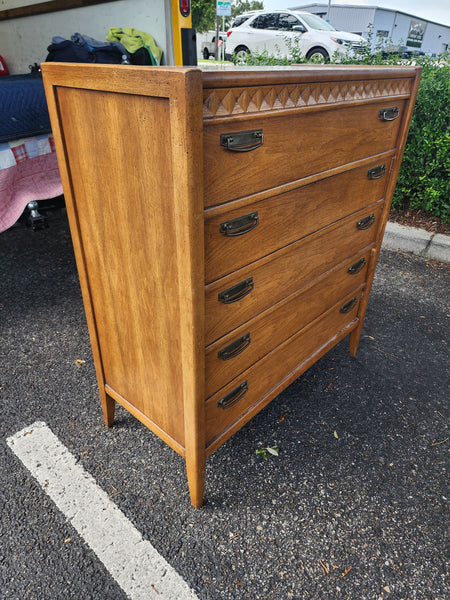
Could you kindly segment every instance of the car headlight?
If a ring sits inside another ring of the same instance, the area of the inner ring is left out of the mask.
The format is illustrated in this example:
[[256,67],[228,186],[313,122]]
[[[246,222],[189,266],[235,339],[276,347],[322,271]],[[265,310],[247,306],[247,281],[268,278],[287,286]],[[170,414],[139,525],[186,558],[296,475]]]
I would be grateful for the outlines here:
[[351,46],[352,44],[352,42],[351,41],[340,38],[330,38],[336,43],[342,45]]

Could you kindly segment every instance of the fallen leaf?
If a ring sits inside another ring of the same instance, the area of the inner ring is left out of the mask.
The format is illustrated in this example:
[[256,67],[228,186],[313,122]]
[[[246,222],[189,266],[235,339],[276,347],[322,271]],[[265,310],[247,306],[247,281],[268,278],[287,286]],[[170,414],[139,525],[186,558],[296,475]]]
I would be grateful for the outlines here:
[[336,431],[334,431],[334,437],[337,439],[339,439],[339,437]]

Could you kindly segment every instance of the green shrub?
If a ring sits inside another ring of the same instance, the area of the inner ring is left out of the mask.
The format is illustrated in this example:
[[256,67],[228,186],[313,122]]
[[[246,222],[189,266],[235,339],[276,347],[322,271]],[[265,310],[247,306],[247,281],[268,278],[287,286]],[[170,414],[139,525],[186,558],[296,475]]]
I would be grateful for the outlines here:
[[450,64],[426,59],[421,61],[423,70],[410,129],[393,202],[393,207],[402,210],[425,210],[446,222],[450,221]]
[[[350,56],[345,59],[334,57],[329,61],[350,64],[384,65],[400,64],[405,65],[416,64],[422,66],[423,70],[415,107],[392,205],[397,210],[423,210],[447,223],[450,219],[450,60],[448,54],[437,58],[421,56],[410,59],[394,54],[387,56],[382,52],[380,44],[373,53],[370,44],[357,56]],[[305,63],[295,43],[290,48],[292,59],[288,59],[263,53],[259,55],[250,55],[247,60],[247,64],[272,66]]]

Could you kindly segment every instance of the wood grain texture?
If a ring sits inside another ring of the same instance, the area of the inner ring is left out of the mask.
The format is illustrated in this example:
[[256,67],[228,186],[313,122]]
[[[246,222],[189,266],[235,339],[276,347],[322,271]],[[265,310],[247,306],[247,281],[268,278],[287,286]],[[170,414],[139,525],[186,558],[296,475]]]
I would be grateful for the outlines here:
[[[210,396],[232,379],[263,357],[267,353],[322,314],[330,306],[339,301],[342,296],[361,286],[367,277],[366,266],[355,274],[349,274],[349,268],[363,259],[367,265],[370,253],[369,249],[348,259],[310,284],[302,288],[218,340],[206,348],[206,397]],[[218,356],[219,351],[246,334],[250,335],[250,343],[242,353],[231,359],[225,360]]]
[[[311,184],[262,200],[245,204],[239,203],[239,208],[233,208],[234,202],[227,203],[213,210],[205,211],[205,281],[209,283],[249,263],[314,232],[330,224],[330,220],[337,221],[375,202],[384,198],[388,175],[374,181],[368,178],[368,170],[381,165],[386,165],[386,173],[389,174],[391,159],[383,160],[377,159],[371,163],[334,176],[324,178]],[[258,215],[258,225],[246,234],[233,237],[220,232],[220,224],[256,211]]]
[[[420,69],[332,66],[211,73],[192,69],[44,63],[43,74],[92,347],[105,423],[111,426],[117,401],[184,458],[192,505],[199,509],[204,498],[205,458],[342,338],[350,334],[350,353],[356,351],[420,76]],[[247,154],[235,154],[218,146],[220,133],[263,128],[264,146]],[[220,223],[257,210],[259,223],[250,233],[232,239],[219,232]],[[254,286],[247,296],[229,305],[218,301],[218,293],[251,276]],[[222,361],[217,352],[249,332],[251,344],[230,361]],[[249,390],[230,408],[218,408],[218,401],[245,380]],[[377,112],[393,105],[400,107],[400,119],[382,123]],[[367,170],[385,163],[387,173],[379,180],[368,180]],[[357,222],[373,214],[376,221],[367,229],[358,229]],[[348,312],[341,312],[342,305],[355,298]]]
[[[319,172],[389,150],[394,148],[401,120],[381,121],[379,117],[380,109],[390,107],[388,102],[351,107],[337,108],[333,111],[305,112],[299,109],[288,117],[274,113],[249,119],[243,124],[209,122],[205,124],[204,137],[205,168],[204,173],[205,206],[212,206]],[[263,129],[264,145],[248,153],[237,153],[220,146],[220,134]],[[402,111],[406,100],[399,100],[394,103]],[[226,186],[223,180],[225,172],[227,176]]]
[[[372,243],[376,235],[376,224],[369,229],[362,231],[357,229],[356,224],[360,219],[373,213],[378,220],[382,206],[379,202],[369,209],[365,209],[331,226],[280,250],[206,286],[206,324],[205,341],[209,344],[315,279],[338,264],[344,259],[352,256]],[[253,277],[254,289],[241,300],[231,304],[225,304],[218,301],[218,293],[250,277]]]
[[[209,445],[217,436],[237,419],[250,407],[257,402],[299,365],[305,361],[309,356],[335,336],[351,322],[356,319],[357,304],[351,312],[345,314],[339,311],[343,305],[355,296],[359,302],[359,296],[353,293],[332,307],[312,323],[290,338],[285,343],[278,347],[232,381],[206,402],[206,438]],[[242,381],[246,381],[248,385],[248,391],[239,402],[225,409],[221,408],[218,404],[221,398],[238,386]]]

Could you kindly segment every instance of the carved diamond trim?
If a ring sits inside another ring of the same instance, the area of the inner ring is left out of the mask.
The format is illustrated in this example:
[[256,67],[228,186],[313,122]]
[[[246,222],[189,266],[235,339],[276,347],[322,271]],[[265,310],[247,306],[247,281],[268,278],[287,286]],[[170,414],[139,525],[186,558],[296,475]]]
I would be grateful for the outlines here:
[[328,82],[312,84],[296,84],[232,88],[204,89],[204,118],[223,117],[238,114],[288,109],[297,107],[334,104],[347,101],[372,99],[409,94],[411,90],[411,79],[389,79],[366,82],[342,82],[332,83]]

